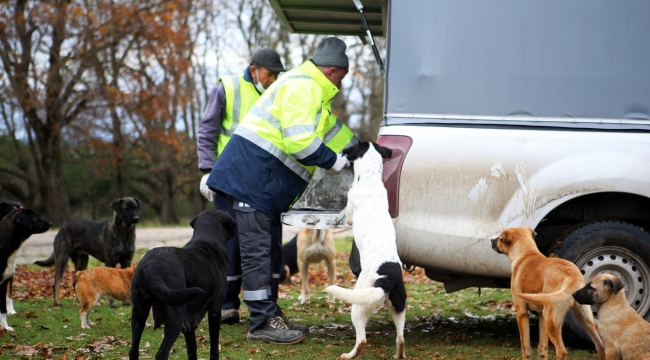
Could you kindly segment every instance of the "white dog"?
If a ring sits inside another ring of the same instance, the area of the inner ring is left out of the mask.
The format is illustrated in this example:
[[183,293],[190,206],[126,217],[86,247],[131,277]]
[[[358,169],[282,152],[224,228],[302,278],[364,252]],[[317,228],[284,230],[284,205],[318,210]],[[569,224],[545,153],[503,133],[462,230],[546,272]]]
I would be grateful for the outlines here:
[[361,272],[353,291],[336,286],[329,286],[324,290],[338,299],[352,304],[351,313],[352,322],[356,330],[356,344],[350,353],[341,355],[341,358],[349,359],[355,357],[366,345],[365,327],[370,314],[376,312],[383,304],[391,311],[396,330],[397,351],[394,357],[398,359],[405,359],[405,345],[403,336],[405,321],[405,312],[406,292],[402,277],[402,265],[397,253],[394,227],[388,211],[388,203],[387,192],[382,181],[382,158],[391,158],[392,150],[373,143],[363,142],[342,151],[354,165],[354,183],[348,194],[346,213],[347,224],[353,225],[353,235],[360,254]]

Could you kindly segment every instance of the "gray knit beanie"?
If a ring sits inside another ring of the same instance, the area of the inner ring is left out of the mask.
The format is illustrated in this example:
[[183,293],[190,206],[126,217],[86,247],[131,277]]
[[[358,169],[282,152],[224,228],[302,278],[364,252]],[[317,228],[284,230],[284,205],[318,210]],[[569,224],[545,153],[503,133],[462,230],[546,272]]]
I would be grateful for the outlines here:
[[329,37],[321,41],[311,60],[318,66],[330,66],[344,68],[348,68],[349,64],[348,57],[345,53],[346,45],[342,40],[334,37]]

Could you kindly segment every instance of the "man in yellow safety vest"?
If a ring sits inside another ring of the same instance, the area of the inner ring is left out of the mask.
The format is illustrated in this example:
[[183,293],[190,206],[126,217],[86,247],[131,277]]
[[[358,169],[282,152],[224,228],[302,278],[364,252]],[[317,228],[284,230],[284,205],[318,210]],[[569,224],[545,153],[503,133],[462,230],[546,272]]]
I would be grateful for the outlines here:
[[310,60],[284,74],[264,92],[246,115],[234,133],[229,143],[217,160],[206,183],[210,189],[222,193],[231,200],[238,225],[243,282],[243,299],[250,311],[248,335],[249,341],[266,341],[283,344],[295,344],[305,339],[309,328],[290,323],[270,295],[275,267],[272,254],[281,250],[281,231],[280,214],[288,210],[306,187],[317,167],[339,171],[350,163],[341,153],[343,149],[358,142],[351,130],[331,113],[331,99],[338,93],[349,66],[345,42],[331,36],[323,40]]

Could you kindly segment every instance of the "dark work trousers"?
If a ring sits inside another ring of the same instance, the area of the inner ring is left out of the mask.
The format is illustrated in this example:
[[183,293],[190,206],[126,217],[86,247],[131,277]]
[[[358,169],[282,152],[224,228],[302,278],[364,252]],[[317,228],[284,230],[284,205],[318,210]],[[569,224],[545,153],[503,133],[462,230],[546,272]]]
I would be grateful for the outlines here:
[[[234,309],[238,310],[240,307],[239,295],[242,284],[242,277],[240,249],[238,234],[236,232],[235,236],[228,240],[227,245],[227,250],[229,258],[229,261],[227,273],[227,290],[225,299],[222,306],[222,310],[229,309]],[[235,220],[236,217],[232,207],[232,202],[229,196],[219,191],[215,193],[213,198],[215,209],[227,211]]]
[[281,235],[282,231],[281,224],[274,224],[268,216],[244,203],[233,198],[233,209],[236,215],[240,245],[241,264],[243,280],[243,300],[249,310],[249,332],[257,330],[270,318],[274,316],[283,315],[277,303],[279,276],[279,272],[281,265],[282,243]]

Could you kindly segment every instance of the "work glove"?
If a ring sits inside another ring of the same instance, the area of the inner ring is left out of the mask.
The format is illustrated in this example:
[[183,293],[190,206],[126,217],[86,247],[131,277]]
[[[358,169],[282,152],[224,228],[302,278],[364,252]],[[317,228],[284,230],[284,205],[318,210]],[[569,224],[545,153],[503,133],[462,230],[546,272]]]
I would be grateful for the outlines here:
[[333,171],[339,172],[345,167],[349,167],[350,165],[349,161],[348,161],[347,157],[344,156],[340,154],[337,154],[337,158],[335,163],[330,170],[335,170]]
[[214,193],[207,185],[207,181],[210,174],[206,174],[201,178],[200,185],[200,191],[203,196],[209,201],[213,201]]

